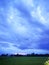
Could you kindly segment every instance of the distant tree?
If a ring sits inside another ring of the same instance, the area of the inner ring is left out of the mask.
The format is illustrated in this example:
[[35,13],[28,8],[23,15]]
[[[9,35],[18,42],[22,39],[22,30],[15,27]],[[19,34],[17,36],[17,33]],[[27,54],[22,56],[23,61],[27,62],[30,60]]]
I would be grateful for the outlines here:
[[3,54],[0,56],[8,56],[8,54]]

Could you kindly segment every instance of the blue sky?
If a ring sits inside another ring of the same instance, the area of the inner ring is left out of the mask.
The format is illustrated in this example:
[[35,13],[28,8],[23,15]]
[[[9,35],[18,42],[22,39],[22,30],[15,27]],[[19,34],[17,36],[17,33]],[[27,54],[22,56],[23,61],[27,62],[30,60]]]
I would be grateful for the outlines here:
[[35,53],[39,53],[37,54],[41,53],[44,54],[45,53],[49,53],[49,2],[48,4],[49,1],[47,0],[0,0],[0,54],[5,53],[12,54],[10,53],[15,54],[20,53],[20,54]]

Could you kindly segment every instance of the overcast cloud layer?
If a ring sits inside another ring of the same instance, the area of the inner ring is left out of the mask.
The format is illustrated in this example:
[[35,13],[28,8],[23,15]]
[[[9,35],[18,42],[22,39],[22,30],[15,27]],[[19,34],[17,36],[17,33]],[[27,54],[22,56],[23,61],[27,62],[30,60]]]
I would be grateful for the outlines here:
[[8,54],[15,53],[23,53],[21,54],[26,53],[26,54],[29,53],[33,53],[31,52],[38,53],[49,53],[49,2],[48,4],[49,0],[0,0],[0,54],[3,53],[10,53]]

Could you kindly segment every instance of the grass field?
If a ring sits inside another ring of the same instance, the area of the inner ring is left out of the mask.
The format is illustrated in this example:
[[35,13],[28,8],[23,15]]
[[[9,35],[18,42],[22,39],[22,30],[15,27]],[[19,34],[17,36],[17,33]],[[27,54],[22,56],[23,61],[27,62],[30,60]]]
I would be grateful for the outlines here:
[[48,57],[0,57],[0,65],[44,65],[44,64],[48,59]]

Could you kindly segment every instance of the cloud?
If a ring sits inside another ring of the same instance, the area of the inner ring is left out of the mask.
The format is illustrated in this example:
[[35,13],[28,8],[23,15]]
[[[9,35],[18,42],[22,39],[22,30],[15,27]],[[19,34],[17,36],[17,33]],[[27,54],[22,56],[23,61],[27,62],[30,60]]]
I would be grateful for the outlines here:
[[[42,36],[39,42],[39,47],[43,49],[48,49],[49,50],[49,30],[46,29],[44,32],[44,33],[42,33]],[[43,46],[42,45],[43,45]],[[42,46],[42,47],[41,47]]]
[[[49,19],[46,18],[46,16],[45,18],[43,14],[44,8],[43,6],[43,10],[41,5],[46,6],[42,4],[43,3],[39,4],[40,2],[40,1],[36,3],[36,1],[34,2],[33,0],[29,1],[28,0],[26,1],[27,0],[21,1],[23,0],[17,1],[19,0],[9,1],[9,3],[10,4],[6,4],[7,3],[8,3],[8,1],[6,3],[4,0],[4,4],[5,4],[7,5],[3,6],[3,1],[2,3],[1,1],[2,4],[0,6],[1,9],[0,10],[1,14],[0,12],[0,43],[1,51],[5,53],[20,53],[18,52],[24,53],[22,52],[27,53],[32,53],[34,51],[36,53],[47,53],[49,50],[49,46],[48,48],[49,44],[49,39],[48,41],[49,37],[49,29],[47,25],[49,25],[48,21]],[[5,49],[4,50],[4,51],[1,50]],[[25,4],[26,2],[26,6]],[[45,23],[46,21],[46,25]],[[16,48],[16,52],[15,50]]]
[[[29,54],[33,53],[38,54],[44,54],[49,53],[49,50],[37,49],[25,49],[23,50],[13,46],[10,46],[5,49],[5,47],[2,47],[0,50],[2,51],[1,54],[3,53],[7,54],[5,53],[12,54]],[[4,51],[3,52],[3,50],[4,50]]]

